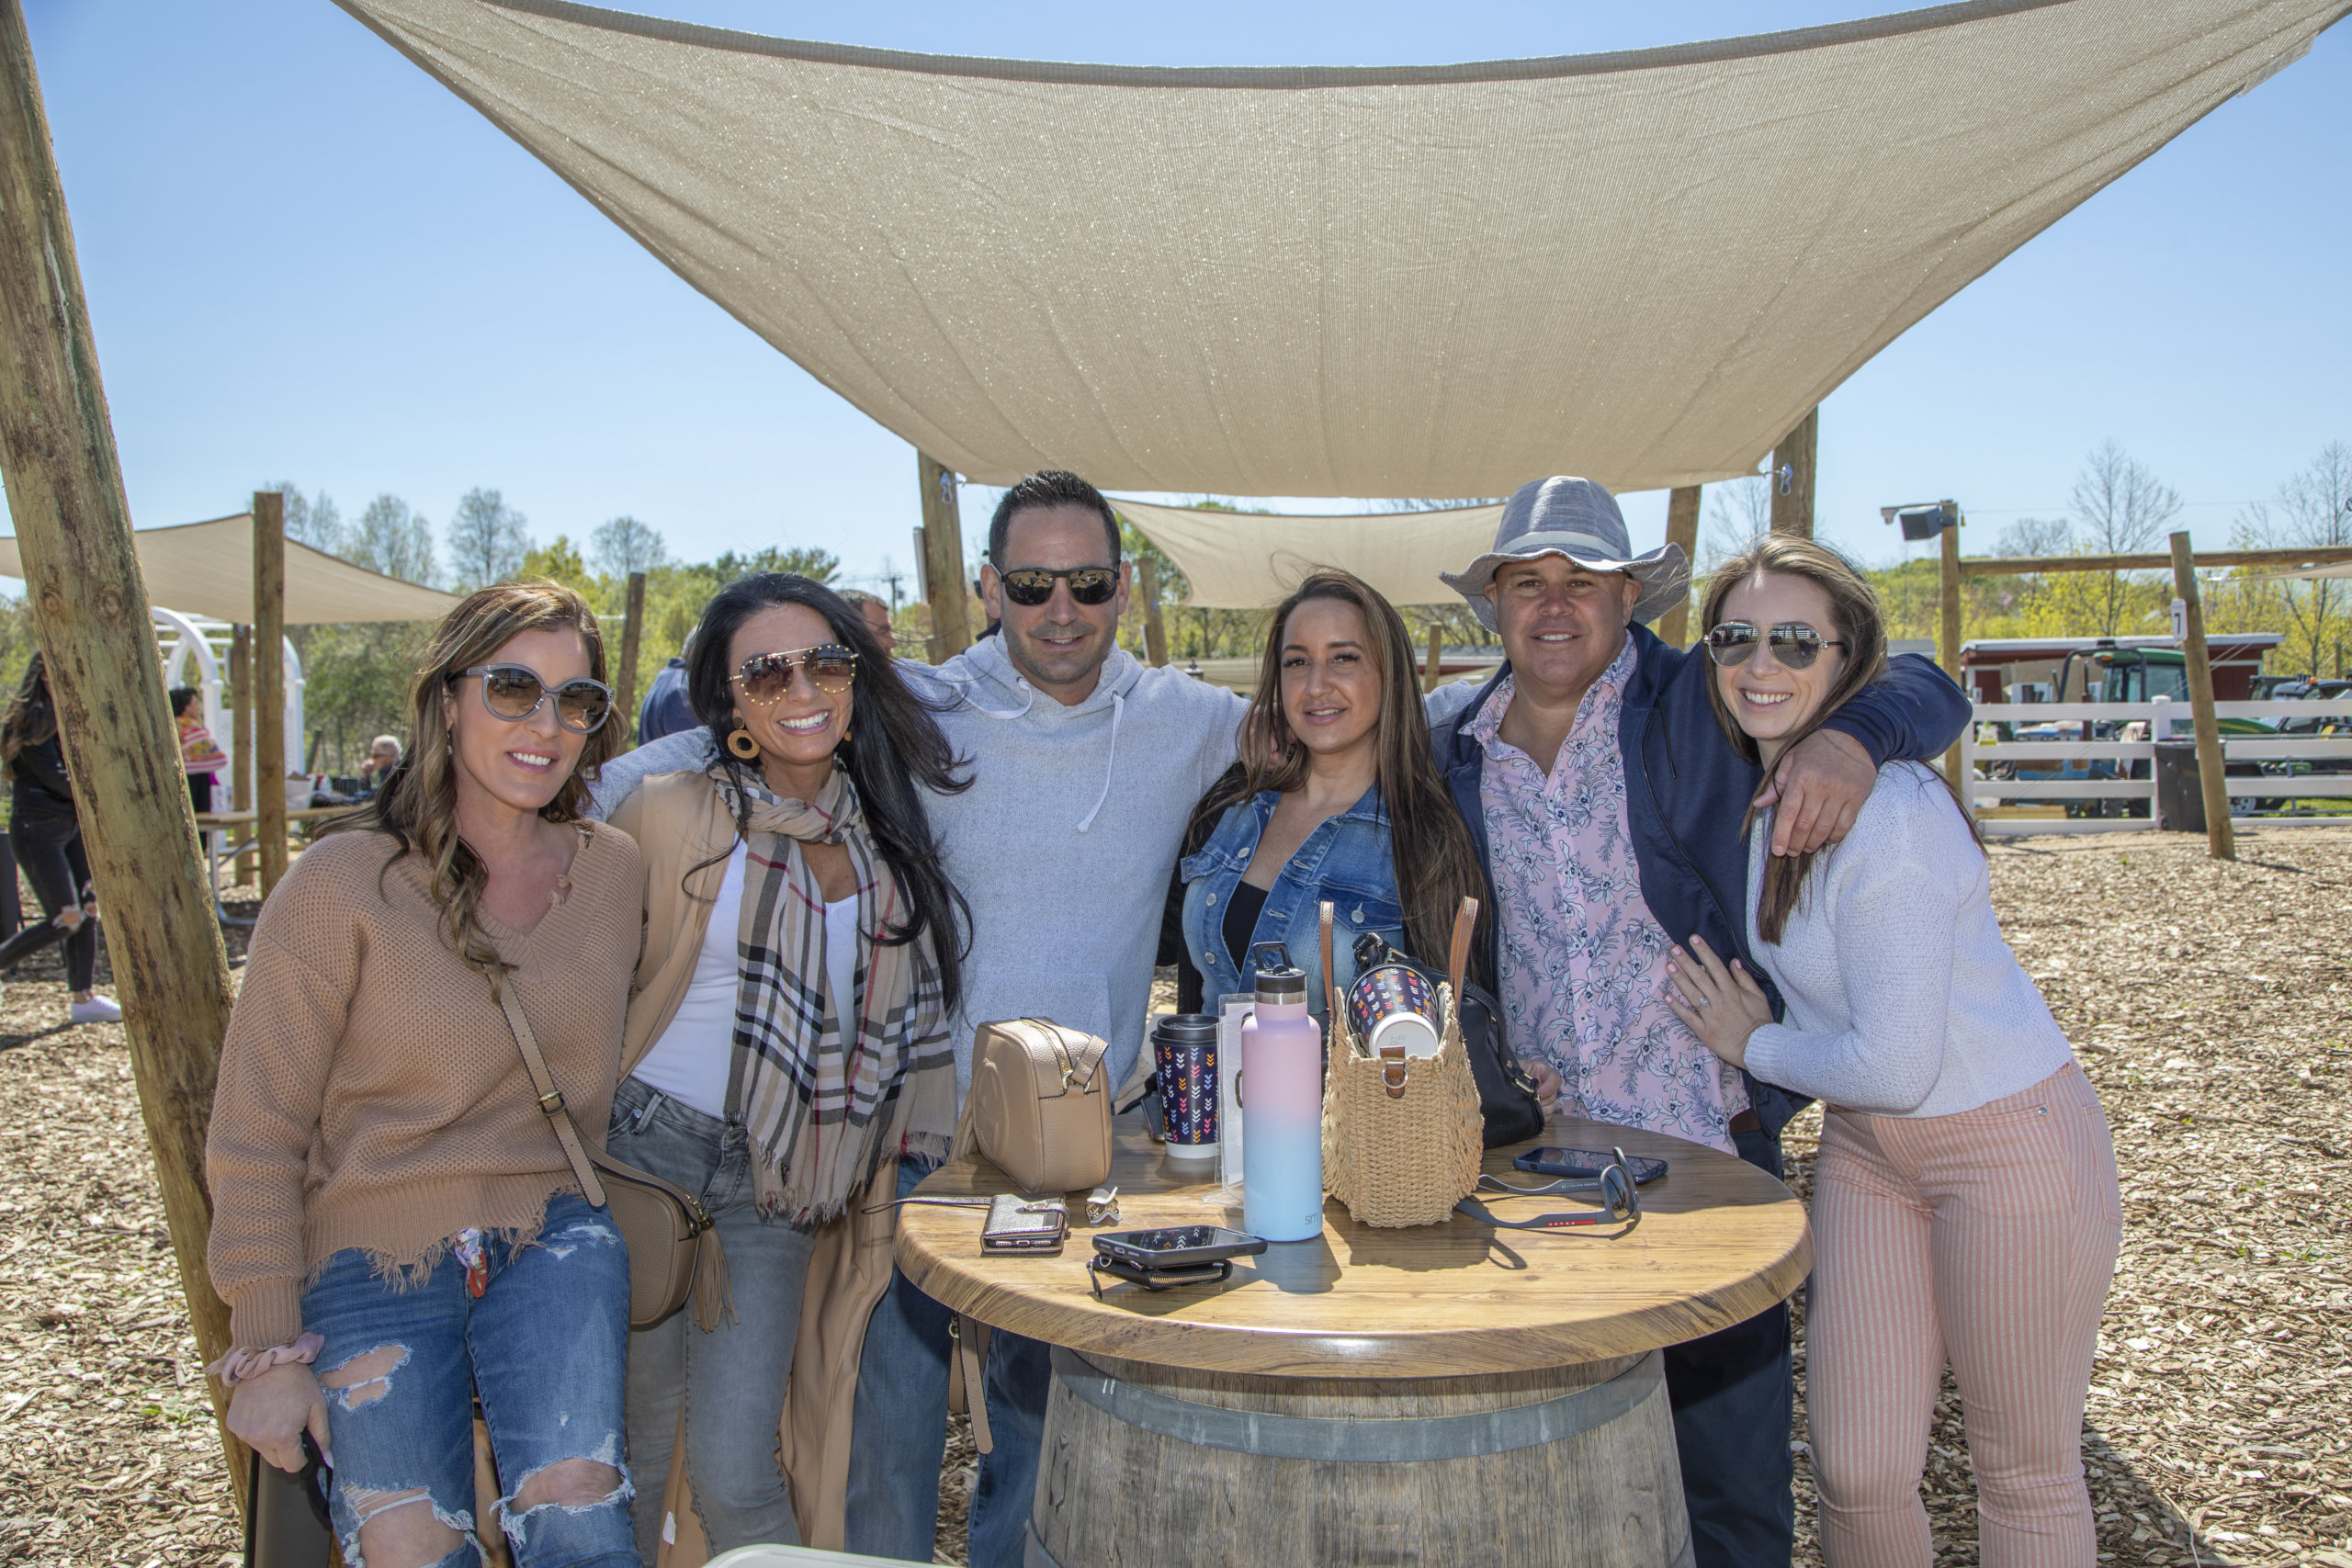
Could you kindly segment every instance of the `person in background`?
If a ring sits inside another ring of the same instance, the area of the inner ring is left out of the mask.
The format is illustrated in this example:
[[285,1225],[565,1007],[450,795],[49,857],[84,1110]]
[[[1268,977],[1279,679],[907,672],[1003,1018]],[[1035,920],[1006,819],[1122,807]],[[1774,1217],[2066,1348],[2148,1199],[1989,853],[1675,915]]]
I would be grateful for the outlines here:
[[842,590],[839,595],[857,611],[883,652],[895,658],[897,644],[889,605],[876,595],[856,590]]
[[187,776],[193,808],[198,815],[212,811],[218,773],[231,762],[202,722],[202,693],[196,687],[177,687],[169,692],[184,767]]
[[[2098,1541],[2079,1451],[2086,1393],[2121,1223],[2117,1167],[2108,1121],[2043,998],[2002,936],[1990,897],[1988,864],[1965,808],[1942,776],[1917,761],[1888,761],[1836,854],[1770,857],[1771,808],[1751,807],[1744,946],[1786,1003],[1781,1023],[1747,964],[1694,932],[1668,959],[1668,1005],[1709,1050],[1756,1078],[1828,1101],[1815,1174],[1815,1261],[1808,1306],[1808,1404],[1825,1559],[1835,1568],[1928,1568],[1936,1553],[1918,1490],[1942,1371],[1948,1359],[1958,1385],[1978,1496],[1982,1560],[1992,1568],[2093,1564]],[[1739,753],[1768,770],[1884,674],[1885,626],[1870,585],[1845,558],[1811,540],[1774,536],[1715,569],[1702,609],[1714,716]]]
[[642,861],[627,834],[582,818],[590,774],[616,741],[597,621],[575,592],[551,583],[505,583],[466,597],[435,632],[409,695],[413,752],[373,802],[305,850],[263,907],[223,1048],[205,1162],[214,1206],[208,1257],[211,1280],[230,1307],[232,1351],[213,1370],[229,1390],[228,1428],[280,1470],[302,1469],[306,1435],[334,1472],[329,1507],[345,1562],[387,1565],[479,1562],[472,1422],[477,1390],[499,1472],[498,1519],[517,1563],[632,1568],[640,1562],[631,1532],[622,1404],[630,1292],[626,1243],[608,1212],[588,1203],[532,1084],[499,995],[518,1002],[584,1140],[601,1141],[613,1095],[641,927]]
[[701,729],[688,694],[687,664],[693,651],[693,638],[690,633],[678,657],[671,658],[650,683],[640,707],[637,741],[639,748],[665,737]]
[[401,761],[403,750],[400,739],[390,733],[376,736],[370,743],[369,754],[361,761],[359,772],[359,786],[356,798],[368,798],[379,793],[392,772]]
[[34,651],[18,688],[0,713],[0,768],[11,780],[10,837],[17,862],[39,900],[46,919],[22,928],[0,945],[0,973],[11,969],[32,953],[62,941],[70,991],[69,1023],[119,1022],[120,1006],[95,990],[98,909],[41,652]]
[[[965,786],[937,722],[842,598],[804,577],[763,572],[731,582],[712,599],[693,638],[687,689],[717,751],[706,768],[649,776],[610,813],[645,856],[645,932],[607,1145],[615,1155],[701,1196],[726,1251],[729,1303],[700,1302],[630,1338],[628,1418],[639,1550],[650,1562],[668,1528],[663,1507],[682,1409],[692,1502],[713,1552],[757,1543],[801,1544],[795,1503],[819,1541],[838,1545],[858,1343],[890,1279],[895,1210],[865,1213],[897,1190],[896,1161],[941,1159],[955,1128],[955,1060],[945,1018],[961,996],[962,901],[943,873],[919,789],[949,795]],[[779,1422],[812,1441],[786,1438],[789,1483],[777,1465]]]
[[1310,1010],[1319,1020],[1326,1010],[1318,929],[1319,903],[1335,904],[1334,961],[1341,996],[1355,977],[1354,940],[1367,931],[1442,971],[1460,898],[1487,897],[1476,847],[1432,761],[1409,631],[1390,603],[1354,575],[1329,569],[1313,573],[1276,609],[1237,761],[1195,806],[1178,872],[1185,964],[1180,976],[1179,1011],[1204,1012],[1208,997],[1249,990],[1253,942],[1282,941],[1306,976]]
[[[1500,637],[1507,660],[1495,677],[1432,737],[1437,757],[1495,888],[1498,991],[1511,1047],[1563,1113],[1679,1135],[1731,1153],[1780,1176],[1779,1131],[1803,1102],[1719,1062],[1672,1012],[1660,994],[1671,932],[1701,932],[1724,953],[1737,952],[1727,911],[1743,907],[1747,864],[1734,803],[1759,796],[1777,803],[1772,849],[1804,853],[1843,836],[1872,788],[1883,758],[1936,756],[1959,735],[1971,711],[1959,688],[1925,660],[1901,658],[1830,722],[1777,760],[1770,777],[1726,742],[1713,720],[1705,659],[1665,645],[1642,624],[1688,596],[1688,561],[1672,543],[1636,557],[1613,496],[1589,480],[1562,475],[1524,485],[1507,503],[1493,549],[1446,580]],[[1739,1325],[1665,1350],[1665,1369],[1698,1568],[1781,1568],[1793,1552],[1792,1371],[1785,1303]]]

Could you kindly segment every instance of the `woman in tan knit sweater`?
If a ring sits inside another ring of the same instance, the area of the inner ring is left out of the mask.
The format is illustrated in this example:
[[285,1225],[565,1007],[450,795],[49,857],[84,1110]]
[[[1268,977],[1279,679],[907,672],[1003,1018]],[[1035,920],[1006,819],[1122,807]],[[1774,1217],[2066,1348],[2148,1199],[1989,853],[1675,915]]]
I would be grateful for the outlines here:
[[438,628],[410,694],[414,747],[363,818],[306,850],[264,907],[226,1040],[207,1155],[215,1214],[208,1258],[213,1284],[231,1306],[234,1349],[217,1369],[232,1391],[229,1427],[280,1469],[301,1470],[307,1436],[334,1470],[329,1506],[347,1561],[386,1568],[478,1562],[470,1416],[478,1390],[499,1465],[501,1522],[519,1563],[638,1564],[629,1525],[622,1403],[628,1296],[627,1249],[607,1213],[586,1203],[531,1087],[494,987],[512,987],[582,1127],[602,1130],[615,1086],[630,973],[640,943],[641,861],[626,834],[582,819],[586,774],[616,749],[595,617],[571,590],[543,583],[502,585],[472,594]]
[[[661,1494],[673,1468],[682,1407],[693,1513],[713,1551],[757,1542],[841,1546],[850,1418],[864,1325],[888,1279],[892,1213],[864,1213],[891,1196],[901,1154],[942,1157],[954,1124],[953,1056],[945,1017],[958,997],[962,902],[943,874],[917,787],[960,789],[949,743],[849,604],[803,576],[755,573],[715,595],[691,641],[688,693],[719,751],[709,768],[648,777],[611,815],[645,856],[647,932],[608,1141],[616,1156],[700,1194],[725,1244],[731,1300],[705,1314],[682,1311],[632,1338],[627,1405],[639,1548],[649,1558],[670,1533]],[[778,1473],[779,1421],[789,1480]]]

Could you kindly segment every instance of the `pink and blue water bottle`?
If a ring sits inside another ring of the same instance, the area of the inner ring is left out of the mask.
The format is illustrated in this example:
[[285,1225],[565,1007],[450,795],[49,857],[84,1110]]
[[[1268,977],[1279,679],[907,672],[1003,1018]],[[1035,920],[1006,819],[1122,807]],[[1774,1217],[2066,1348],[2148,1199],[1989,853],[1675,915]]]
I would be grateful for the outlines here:
[[1310,1240],[1320,1235],[1323,1222],[1322,1122],[1323,1062],[1321,1031],[1309,1015],[1304,973],[1292,964],[1285,944],[1266,942],[1251,948],[1252,963],[1269,954],[1255,975],[1255,1007],[1241,1027],[1239,1094],[1243,1121],[1244,1229],[1270,1242]]

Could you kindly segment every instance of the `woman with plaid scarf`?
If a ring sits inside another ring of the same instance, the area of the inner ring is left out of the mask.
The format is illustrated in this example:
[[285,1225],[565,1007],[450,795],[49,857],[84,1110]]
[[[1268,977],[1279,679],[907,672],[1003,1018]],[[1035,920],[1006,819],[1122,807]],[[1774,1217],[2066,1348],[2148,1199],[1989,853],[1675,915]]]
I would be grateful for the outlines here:
[[[942,873],[917,787],[951,793],[964,785],[931,710],[902,683],[857,611],[831,591],[803,577],[763,572],[733,582],[712,600],[692,638],[686,686],[696,715],[719,745],[709,769],[650,776],[611,815],[645,855],[647,921],[609,1135],[611,1153],[700,1194],[728,1256],[728,1301],[701,1303],[631,1339],[628,1436],[640,1549],[649,1562],[683,1521],[664,1498],[688,1497],[711,1552],[763,1542],[840,1546],[850,1409],[864,1324],[889,1277],[891,1214],[863,1212],[892,1195],[901,1156],[944,1154],[954,1122],[953,1056],[946,1021],[957,998],[966,910]],[[669,1485],[683,1410],[686,1487]]]

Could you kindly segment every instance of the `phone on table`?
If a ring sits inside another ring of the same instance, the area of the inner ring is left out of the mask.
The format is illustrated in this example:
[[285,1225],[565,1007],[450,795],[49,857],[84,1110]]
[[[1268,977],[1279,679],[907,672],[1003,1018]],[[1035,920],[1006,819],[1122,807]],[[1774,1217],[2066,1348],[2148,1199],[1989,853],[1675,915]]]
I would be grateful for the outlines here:
[[992,1199],[981,1236],[982,1252],[988,1254],[1017,1253],[1047,1256],[1059,1255],[1068,1225],[1066,1201],[1060,1198],[1031,1198],[1004,1193]]
[[[1598,1179],[1603,1169],[1614,1161],[1610,1152],[1564,1148],[1556,1146],[1538,1146],[1514,1158],[1513,1165],[1519,1170],[1566,1179]],[[1624,1160],[1637,1185],[1646,1184],[1667,1173],[1668,1161],[1651,1156],[1627,1156]]]
[[1211,1264],[1238,1257],[1263,1254],[1267,1244],[1261,1237],[1218,1226],[1196,1225],[1099,1234],[1093,1239],[1099,1256],[1134,1269],[1160,1272]]

